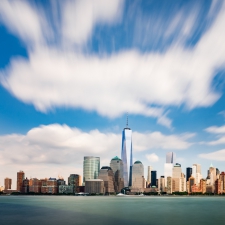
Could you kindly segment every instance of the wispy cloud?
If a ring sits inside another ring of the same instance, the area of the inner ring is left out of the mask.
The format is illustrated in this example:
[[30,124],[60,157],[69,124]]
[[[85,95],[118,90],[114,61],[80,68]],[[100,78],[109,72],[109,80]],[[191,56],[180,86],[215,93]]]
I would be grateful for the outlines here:
[[[220,93],[215,92],[212,87],[212,81],[215,75],[214,70],[219,67],[223,66],[225,55],[225,49],[224,45],[225,33],[223,28],[225,16],[223,7],[212,25],[193,48],[189,49],[180,41],[174,42],[164,53],[150,52],[145,53],[132,49],[104,55],[88,54],[68,46],[77,45],[81,47],[93,34],[94,27],[98,24],[111,24],[117,21],[123,9],[121,1],[101,1],[97,4],[93,5],[92,1],[69,1],[62,5],[61,17],[57,17],[60,25],[57,34],[61,34],[62,42],[58,45],[49,45],[49,38],[55,34],[44,10],[40,6],[36,6],[24,1],[1,2],[0,13],[2,22],[13,32],[25,41],[29,41],[33,48],[28,47],[28,59],[13,59],[8,67],[0,72],[0,83],[16,97],[24,102],[33,104],[37,110],[45,112],[55,107],[65,106],[95,111],[101,115],[113,118],[121,115],[128,111],[128,113],[149,116],[157,118],[158,123],[171,128],[173,123],[166,115],[167,107],[184,105],[189,109],[200,107],[207,107],[215,103],[220,98]],[[188,35],[195,23],[189,16],[182,29],[182,34],[178,34],[179,37]],[[179,14],[176,14],[170,29],[170,33],[177,27],[176,22],[179,18]]]
[[146,157],[147,158],[149,162],[158,162],[159,161],[159,157],[154,153],[150,154],[147,154]]

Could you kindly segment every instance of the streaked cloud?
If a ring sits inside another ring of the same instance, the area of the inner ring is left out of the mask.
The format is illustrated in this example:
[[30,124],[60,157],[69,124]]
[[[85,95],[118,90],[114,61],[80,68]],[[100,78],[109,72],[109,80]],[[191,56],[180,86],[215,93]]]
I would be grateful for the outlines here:
[[[0,6],[1,20],[9,29],[23,40],[28,42],[28,59],[14,58],[9,66],[0,72],[0,83],[17,98],[26,103],[33,104],[39,111],[46,112],[56,107],[64,107],[81,108],[88,111],[95,111],[100,115],[112,118],[118,117],[127,112],[156,118],[158,123],[170,128],[172,127],[172,121],[167,115],[167,108],[172,105],[177,107],[184,105],[190,110],[199,107],[207,107],[212,105],[222,96],[212,88],[212,82],[216,69],[224,66],[225,50],[224,44],[225,32],[223,28],[225,17],[223,6],[209,29],[201,37],[194,47],[188,48],[181,40],[191,32],[198,15],[198,9],[194,12],[195,17],[187,17],[184,24],[178,23],[179,17],[182,21],[184,11],[176,13],[169,27],[168,36],[175,32],[178,38],[164,52],[144,52],[134,49],[122,50],[114,53],[99,55],[82,51],[84,45],[91,37],[96,26],[104,23],[108,25],[118,22],[123,10],[123,2],[118,0],[114,1],[108,1],[98,0],[98,5],[90,1],[67,1],[57,8],[60,16],[53,17],[53,22],[50,21],[44,9],[24,1],[1,1]],[[58,34],[61,39],[57,45],[51,43]],[[50,23],[61,25],[56,27],[60,30],[54,31]],[[176,32],[177,28],[182,28],[180,33]],[[79,47],[74,49],[73,44]]]
[[224,134],[225,132],[225,125],[223,126],[219,126],[221,127],[216,126],[212,126],[205,129],[205,131],[210,132],[208,133],[220,134]]

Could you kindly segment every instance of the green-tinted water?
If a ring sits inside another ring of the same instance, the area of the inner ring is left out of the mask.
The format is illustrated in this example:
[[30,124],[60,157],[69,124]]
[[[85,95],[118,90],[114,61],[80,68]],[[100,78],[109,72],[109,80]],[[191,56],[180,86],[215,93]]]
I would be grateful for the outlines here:
[[167,225],[171,224],[176,225],[203,225],[213,224],[220,225],[225,224],[225,197],[84,197],[62,196],[0,196],[0,225],[29,224],[33,225],[58,224],[71,224],[112,225],[128,224],[131,225],[143,224],[154,225]]

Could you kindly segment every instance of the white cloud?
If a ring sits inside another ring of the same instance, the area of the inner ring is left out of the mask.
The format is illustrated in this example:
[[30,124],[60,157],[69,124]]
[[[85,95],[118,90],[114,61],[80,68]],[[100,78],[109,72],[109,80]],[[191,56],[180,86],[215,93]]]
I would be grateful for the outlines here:
[[223,149],[221,150],[209,153],[207,153],[199,154],[199,157],[206,159],[218,161],[225,161],[225,149]]
[[146,157],[147,158],[149,162],[158,162],[159,161],[159,157],[154,153],[150,154],[147,154]]
[[[183,104],[190,109],[209,106],[215,103],[221,95],[211,88],[215,69],[222,66],[225,60],[225,32],[223,28],[225,16],[223,7],[211,28],[205,33],[196,46],[191,49],[187,49],[181,45],[176,43],[163,53],[142,53],[135,50],[122,51],[111,55],[96,56],[81,53],[59,47],[42,44],[41,39],[46,39],[44,32],[49,27],[43,16],[38,16],[39,9],[34,10],[29,4],[14,1],[10,3],[2,2],[0,13],[8,19],[3,21],[8,27],[22,37],[27,37],[39,43],[39,47],[29,50],[29,59],[14,59],[8,67],[0,72],[0,83],[16,97],[24,102],[33,104],[39,111],[48,111],[55,107],[71,107],[94,111],[104,116],[117,117],[128,111],[129,113],[155,117],[160,124],[171,127],[172,121],[166,117],[165,108],[169,106],[179,106]],[[66,30],[62,30],[63,42],[84,43],[90,35],[96,23],[104,22],[108,23],[116,20],[121,7],[120,1],[102,1],[95,5],[85,0],[74,3],[70,1],[65,5],[62,23]],[[24,7],[27,11],[28,18],[24,18],[22,12]],[[184,26],[184,34],[192,28]],[[78,13],[74,15],[72,8]],[[192,20],[186,24],[193,24]],[[87,16],[87,21],[82,18]],[[28,27],[32,27],[31,32]],[[156,107],[151,107],[152,103]]]
[[224,134],[225,132],[225,125],[223,126],[219,126],[221,127],[216,126],[212,126],[205,129],[205,131],[210,132],[208,133],[220,134]]
[[[112,132],[104,133],[97,130],[92,130],[88,132],[85,132],[76,128],[72,128],[66,125],[53,124],[49,125],[43,125],[30,129],[25,135],[17,134],[6,135],[0,136],[0,164],[3,172],[0,174],[0,181],[3,180],[2,174],[6,176],[13,177],[14,181],[16,180],[16,172],[23,169],[28,177],[35,177],[39,178],[62,175],[65,179],[68,177],[70,173],[80,173],[82,176],[82,171],[83,157],[91,155],[101,157],[101,166],[109,165],[111,158],[117,155],[120,156],[121,148],[121,134],[113,133]],[[134,131],[133,136],[133,151],[138,153],[141,157],[141,151],[158,148],[159,149],[166,149],[170,148],[177,149],[184,149],[191,145],[187,140],[192,136],[185,134],[179,136],[173,135],[167,136],[157,132],[142,134]],[[157,159],[152,154],[152,158]]]

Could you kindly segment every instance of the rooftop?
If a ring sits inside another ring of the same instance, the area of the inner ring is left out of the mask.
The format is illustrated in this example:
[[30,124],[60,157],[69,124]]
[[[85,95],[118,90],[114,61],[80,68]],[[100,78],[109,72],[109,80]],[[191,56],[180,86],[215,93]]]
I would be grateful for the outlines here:
[[142,164],[142,162],[140,161],[135,161],[134,164]]
[[112,158],[112,160],[121,160],[118,156],[114,156],[116,157]]

